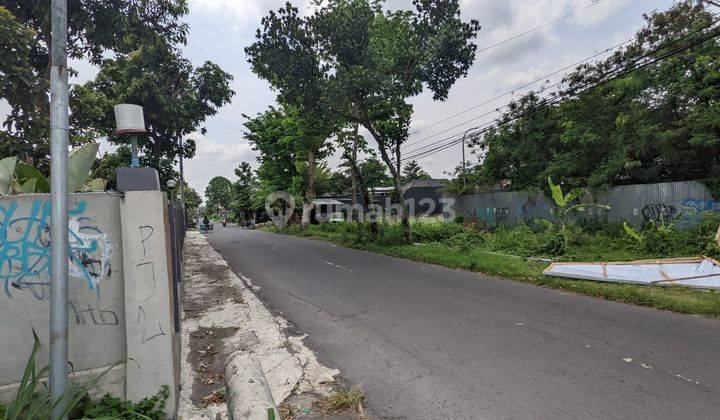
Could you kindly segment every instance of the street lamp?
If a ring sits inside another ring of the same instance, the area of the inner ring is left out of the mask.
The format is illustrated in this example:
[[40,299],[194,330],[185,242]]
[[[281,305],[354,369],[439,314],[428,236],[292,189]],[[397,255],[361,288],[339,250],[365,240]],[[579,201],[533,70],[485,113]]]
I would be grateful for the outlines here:
[[478,127],[474,127],[470,128],[463,134],[462,141],[462,157],[463,179],[463,186],[465,189],[466,183],[466,169],[465,148],[465,143],[466,137],[470,132],[481,128],[479,125]]
[[119,135],[130,135],[131,142],[132,156],[131,167],[138,168],[139,166],[137,134],[141,134],[146,132],[145,127],[143,110],[142,106],[130,104],[117,104],[114,108],[116,124],[116,133]]
[[170,193],[171,201],[174,202],[175,200],[174,194],[173,193],[173,189],[176,187],[177,183],[175,180],[169,180],[166,184],[170,191]]

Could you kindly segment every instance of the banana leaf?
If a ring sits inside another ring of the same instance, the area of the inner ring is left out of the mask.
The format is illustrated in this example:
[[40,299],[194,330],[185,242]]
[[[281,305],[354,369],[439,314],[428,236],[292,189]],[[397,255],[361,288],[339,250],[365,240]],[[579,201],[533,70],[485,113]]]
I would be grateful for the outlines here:
[[68,192],[76,192],[81,190],[88,178],[99,149],[99,143],[90,143],[74,150],[70,154],[68,164]]
[[[22,191],[25,193],[50,193],[50,184],[46,178],[36,169],[30,165],[19,161],[15,169],[15,175],[19,183],[23,186]],[[32,191],[27,191],[24,187],[29,180],[35,180],[35,189]]]
[[8,157],[0,160],[0,195],[5,195],[9,194],[13,181],[14,176],[15,168],[17,164],[17,157]]

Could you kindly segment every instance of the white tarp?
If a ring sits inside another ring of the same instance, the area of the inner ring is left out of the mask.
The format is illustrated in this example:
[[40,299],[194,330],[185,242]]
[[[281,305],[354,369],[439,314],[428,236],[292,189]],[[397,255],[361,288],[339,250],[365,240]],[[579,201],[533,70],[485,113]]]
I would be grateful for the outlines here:
[[707,289],[720,289],[720,263],[710,258],[693,258],[687,259],[652,260],[626,262],[609,262],[605,263],[591,262],[554,263],[544,271],[544,274],[552,276],[600,281],[669,286],[675,285]]

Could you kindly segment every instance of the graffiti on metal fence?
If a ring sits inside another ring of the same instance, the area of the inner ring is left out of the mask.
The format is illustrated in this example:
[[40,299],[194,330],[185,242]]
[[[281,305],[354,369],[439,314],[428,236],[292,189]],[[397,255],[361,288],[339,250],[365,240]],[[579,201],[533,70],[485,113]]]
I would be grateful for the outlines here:
[[508,221],[509,208],[505,207],[503,208],[496,208],[495,211],[494,221],[495,225],[506,225]]
[[[18,202],[14,201],[0,206],[0,281],[4,282],[5,293],[10,297],[15,290],[29,290],[36,299],[47,299],[51,264],[50,248],[50,235],[51,227],[49,222],[51,209],[49,201],[35,199],[26,213],[18,210]],[[82,200],[69,213],[69,246],[68,253],[69,273],[71,277],[86,280],[88,288],[95,291],[101,281],[111,276],[111,260],[114,246],[110,236],[91,224],[89,218],[83,216],[87,206]]]
[[683,201],[682,206],[686,209],[690,211],[698,213],[703,212],[711,211],[715,212],[720,211],[720,201],[712,200],[705,200],[687,199]]
[[642,210],[642,214],[644,219],[648,222],[659,221],[663,220],[668,221],[672,220],[677,214],[677,209],[675,206],[662,203],[652,203],[645,206]]

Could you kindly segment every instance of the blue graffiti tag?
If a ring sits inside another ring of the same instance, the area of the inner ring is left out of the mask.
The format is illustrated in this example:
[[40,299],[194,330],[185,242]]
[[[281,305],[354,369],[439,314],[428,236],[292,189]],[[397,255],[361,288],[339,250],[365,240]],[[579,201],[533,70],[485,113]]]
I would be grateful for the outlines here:
[[[4,281],[4,288],[7,295],[12,296],[11,289],[30,290],[37,299],[46,298],[46,288],[49,284],[50,270],[50,202],[42,200],[35,200],[31,204],[27,217],[18,213],[18,202],[12,202],[6,207],[0,205],[0,279]],[[85,226],[89,219],[81,216],[85,212],[87,204],[83,201],[78,203],[74,209],[69,210],[70,223],[68,261],[71,276],[86,279],[89,289],[95,289],[102,277],[109,277],[111,249],[109,237],[93,226]],[[97,258],[93,256],[99,252],[103,254]]]

